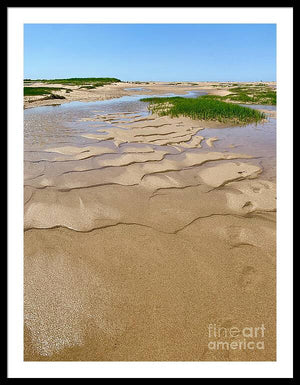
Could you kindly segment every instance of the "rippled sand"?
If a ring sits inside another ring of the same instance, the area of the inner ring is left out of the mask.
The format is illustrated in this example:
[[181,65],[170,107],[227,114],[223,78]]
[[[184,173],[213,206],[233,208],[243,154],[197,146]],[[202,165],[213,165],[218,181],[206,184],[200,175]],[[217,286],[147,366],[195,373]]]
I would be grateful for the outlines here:
[[[51,133],[45,143],[27,137],[24,156],[25,250],[25,360],[93,360],[97,361],[164,360],[196,361],[215,360],[275,360],[275,267],[276,197],[274,176],[269,173],[270,155],[235,150],[235,143],[217,148],[216,143],[222,142],[222,127],[219,136],[215,136],[206,123],[183,118],[158,117],[141,111],[97,112],[77,117],[78,130],[66,137]],[[215,324],[221,327],[254,327],[265,324],[265,350],[209,350],[208,324]],[[91,130],[83,130],[81,124],[94,124]],[[41,136],[46,135],[47,130],[43,128]]]

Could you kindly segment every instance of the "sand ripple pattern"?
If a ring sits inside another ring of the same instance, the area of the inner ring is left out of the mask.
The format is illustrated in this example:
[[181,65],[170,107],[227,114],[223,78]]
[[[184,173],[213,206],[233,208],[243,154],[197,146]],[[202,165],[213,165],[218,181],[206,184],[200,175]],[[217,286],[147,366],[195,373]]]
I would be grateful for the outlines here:
[[[190,223],[197,218],[226,213],[243,214],[261,210],[275,210],[274,187],[268,183],[262,183],[258,189],[252,188],[250,180],[257,177],[262,171],[260,167],[249,163],[240,163],[243,159],[248,160],[252,158],[244,154],[199,150],[203,137],[194,135],[201,129],[195,122],[188,119],[172,119],[165,117],[144,117],[110,114],[108,116],[96,115],[96,120],[117,120],[119,127],[121,118],[127,119],[121,128],[114,126],[106,130],[108,135],[89,134],[85,135],[95,140],[95,145],[80,146],[68,145],[47,148],[43,151],[25,153],[25,192],[30,191],[30,198],[26,199],[25,210],[25,229],[65,227],[78,231],[86,231],[124,223],[138,224],[155,228],[168,233],[174,233]],[[220,189],[229,184],[232,192],[225,192]],[[217,138],[207,138],[210,147]],[[113,140],[113,145],[106,145],[106,140]],[[248,185],[237,183],[247,179]],[[195,194],[201,194],[201,199],[195,199]]]
[[[271,331],[274,309],[275,218],[276,202],[275,184],[261,178],[262,168],[247,154],[219,150],[213,145],[219,138],[210,136],[203,123],[184,118],[145,116],[139,113],[101,114],[96,115],[83,121],[105,123],[97,132],[82,135],[90,144],[82,145],[54,143],[41,148],[26,149],[24,163],[25,289],[25,356],[30,359],[67,360],[246,360],[253,359],[245,352],[231,352],[227,354],[207,351],[206,328],[208,322],[237,326],[250,320],[255,327],[262,318]],[[275,341],[271,334],[270,339],[271,352],[260,352],[256,359],[274,359]],[[251,295],[256,301],[246,300]]]

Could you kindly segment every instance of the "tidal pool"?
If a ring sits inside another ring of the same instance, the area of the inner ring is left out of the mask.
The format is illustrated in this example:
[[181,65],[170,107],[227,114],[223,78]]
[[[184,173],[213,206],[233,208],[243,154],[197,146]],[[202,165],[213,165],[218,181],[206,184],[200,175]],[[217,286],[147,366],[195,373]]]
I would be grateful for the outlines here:
[[[106,130],[113,126],[118,126],[117,122],[92,121],[87,119],[92,119],[98,115],[117,114],[125,114],[122,119],[129,122],[134,114],[143,117],[149,116],[148,104],[140,101],[141,98],[154,97],[148,95],[141,94],[132,96],[126,96],[114,99],[92,102],[72,102],[54,106],[41,106],[24,110],[24,151],[38,151],[56,145],[76,145],[83,146],[96,144],[94,140],[82,137],[83,134],[95,134],[102,128]],[[255,156],[257,161],[263,168],[265,176],[271,179],[275,179],[276,149],[276,119],[268,117],[267,121],[262,123],[220,128],[207,128],[200,131],[195,135],[207,136],[219,138],[214,143],[214,149],[218,151],[226,151],[243,153]],[[272,106],[252,105],[244,105],[250,108],[274,111],[276,107]],[[202,96],[206,92],[192,91],[184,95],[177,95],[191,98]],[[189,151],[197,151],[212,150],[204,142],[202,146]],[[173,93],[161,95],[153,95],[158,97],[177,96]],[[105,140],[105,144],[115,147],[113,143]],[[125,144],[121,144],[120,149],[124,148]],[[141,87],[135,90],[142,91]],[[138,147],[143,144],[134,144]],[[162,146],[153,146],[158,148]]]

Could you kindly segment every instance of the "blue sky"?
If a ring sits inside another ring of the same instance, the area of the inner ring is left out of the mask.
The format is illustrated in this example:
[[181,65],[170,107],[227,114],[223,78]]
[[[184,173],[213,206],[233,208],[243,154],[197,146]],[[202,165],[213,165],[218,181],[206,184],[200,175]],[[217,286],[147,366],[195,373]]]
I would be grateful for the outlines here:
[[42,78],[91,77],[116,77],[125,81],[202,81],[271,81],[276,80],[276,24],[271,24],[24,24],[24,77],[35,79]]

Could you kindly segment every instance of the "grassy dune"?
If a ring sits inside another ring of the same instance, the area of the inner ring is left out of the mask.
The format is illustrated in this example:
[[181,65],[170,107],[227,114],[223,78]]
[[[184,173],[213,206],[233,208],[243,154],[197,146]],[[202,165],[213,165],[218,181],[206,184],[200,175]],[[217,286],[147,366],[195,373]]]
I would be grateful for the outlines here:
[[150,102],[149,109],[153,112],[161,116],[164,115],[168,115],[173,117],[186,116],[193,119],[206,120],[213,120],[226,123],[243,124],[254,122],[257,122],[265,118],[264,114],[256,110],[240,106],[236,104],[225,102],[217,99],[213,96],[208,95],[195,98],[173,97],[157,97],[140,99],[144,102]]
[[[53,91],[57,91],[64,90],[68,91],[67,89],[58,87],[24,87],[24,96],[28,96],[43,95],[49,95],[53,93]],[[69,91],[71,91],[70,89]]]
[[240,83],[242,84],[234,83],[218,83],[211,86],[217,89],[225,89],[231,92],[231,94],[226,96],[214,96],[214,98],[218,100],[231,101],[243,103],[253,104],[272,105],[276,105],[276,90],[269,85],[265,83],[260,83],[256,84],[252,83]]
[[54,90],[58,91],[63,90],[67,93],[72,91],[64,88],[52,87],[24,87],[24,96],[43,96],[43,100],[58,99],[66,99],[65,96],[53,93]]
[[213,86],[216,88],[220,88],[225,87],[232,94],[225,96],[213,96],[217,100],[232,101],[236,102],[252,104],[276,105],[276,91],[271,87],[266,84],[262,83],[258,84],[246,84],[238,85],[237,83],[233,84],[226,85],[226,87],[221,84]]
[[276,105],[276,92],[268,87],[256,85],[251,87],[233,87],[228,90],[233,93],[223,98],[229,100],[243,102],[247,103],[256,104]]
[[122,81],[116,78],[67,78],[65,79],[24,79],[24,85],[25,83],[24,92],[24,96],[45,95],[50,97],[48,98],[59,98],[63,99],[64,96],[54,94],[53,92],[58,91],[65,90],[66,93],[72,92],[72,90],[64,87],[37,87],[25,86],[30,83],[37,82],[46,84],[60,84],[63,86],[78,86],[83,89],[93,89],[109,84]]
[[121,82],[121,80],[116,78],[97,78],[91,77],[93,78],[76,78],[54,79],[25,79],[26,82],[41,82],[47,84],[60,84],[65,85],[82,86],[86,85],[87,86],[92,86],[97,87],[117,82]]

